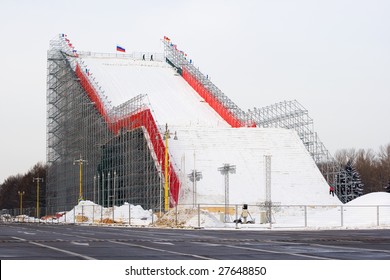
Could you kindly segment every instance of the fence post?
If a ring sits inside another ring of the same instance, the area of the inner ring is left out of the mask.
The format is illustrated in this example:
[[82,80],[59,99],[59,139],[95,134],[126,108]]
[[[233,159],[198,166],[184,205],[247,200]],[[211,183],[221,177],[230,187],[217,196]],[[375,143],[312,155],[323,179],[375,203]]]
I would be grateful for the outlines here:
[[307,227],[307,205],[305,205],[304,208],[305,223],[305,227]]
[[129,224],[131,227],[131,204],[129,204]]
[[112,208],[112,216],[113,224],[115,224],[115,214],[114,216],[115,209],[115,205],[113,205]]
[[175,223],[177,227],[178,224],[178,208],[176,203],[175,208]]
[[378,204],[377,206],[377,225],[379,228],[380,221],[379,206]]
[[235,218],[236,222],[235,228],[238,229],[238,206],[236,203],[235,210],[236,214],[235,212],[236,216],[235,214],[236,218],[236,220]]
[[100,222],[102,225],[103,221],[103,206],[102,205],[100,206],[101,212],[100,210],[101,214],[100,216],[101,216]]
[[341,207],[341,226],[342,228],[344,224],[343,217],[343,213],[344,209],[343,211],[343,205],[339,206]]
[[198,204],[198,228],[200,229],[201,228],[200,225],[200,204]]

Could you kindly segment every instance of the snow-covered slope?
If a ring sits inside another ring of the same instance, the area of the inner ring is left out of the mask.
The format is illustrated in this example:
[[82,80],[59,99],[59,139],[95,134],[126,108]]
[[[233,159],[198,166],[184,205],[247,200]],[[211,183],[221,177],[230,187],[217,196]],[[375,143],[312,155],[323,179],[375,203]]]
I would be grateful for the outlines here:
[[153,111],[155,119],[162,126],[166,124],[184,125],[188,126],[195,125],[228,127],[228,125],[214,110],[207,105],[203,104],[203,100],[171,66],[164,62],[160,61],[147,61],[119,58],[89,57],[82,58],[95,79],[104,90],[112,106],[117,106],[140,94],[146,94],[150,103],[149,105]]
[[198,184],[198,203],[224,203],[224,178],[217,169],[225,163],[236,165],[237,173],[230,175],[230,203],[244,203],[253,204],[265,202],[265,186],[264,155],[272,155],[272,171],[271,175],[272,201],[286,205],[297,204],[339,204],[338,199],[328,195],[328,186],[295,131],[283,129],[249,128],[231,128],[187,83],[171,66],[163,61],[145,61],[121,58],[81,57],[87,68],[102,88],[114,107],[140,94],[147,94],[154,117],[163,132],[164,123],[168,123],[171,132],[177,131],[178,140],[170,139],[169,150],[182,182],[182,187],[180,203],[192,203],[192,184],[186,176],[194,167],[203,173],[203,178]]
[[[257,204],[265,201],[265,168],[264,155],[271,155],[271,193],[272,201],[286,205],[309,204],[325,204],[330,205],[339,204],[339,200],[328,193],[328,185],[297,135],[295,131],[291,130],[274,128],[201,128],[191,128],[175,127],[179,139],[170,141],[170,149],[175,159],[179,160],[182,176],[191,173],[195,164],[195,169],[202,172],[203,178],[197,183],[198,203],[224,203],[224,194],[225,188],[224,177],[218,170],[225,162],[236,166],[236,173],[229,175],[230,204]],[[183,202],[192,203],[192,183],[187,179],[187,185],[182,187],[182,196]]]

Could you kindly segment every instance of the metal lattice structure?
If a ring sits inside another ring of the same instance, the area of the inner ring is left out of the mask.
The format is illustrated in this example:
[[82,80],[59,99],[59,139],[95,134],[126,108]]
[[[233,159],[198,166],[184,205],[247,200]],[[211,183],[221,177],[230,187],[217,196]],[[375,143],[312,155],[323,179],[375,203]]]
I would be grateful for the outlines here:
[[230,196],[229,189],[229,174],[235,174],[236,172],[236,167],[237,166],[226,163],[223,166],[218,168],[218,171],[224,176],[225,194],[225,222],[228,222],[230,218],[229,211],[230,202],[229,201]]
[[264,203],[264,204],[266,211],[267,223],[268,221],[271,225],[272,223],[272,205],[273,205],[272,201],[271,176],[271,160],[272,156],[270,155],[266,155],[264,156],[265,170],[265,181],[266,199]]
[[47,161],[48,165],[47,186],[47,198],[48,212],[53,212],[68,210],[78,203],[79,193],[79,168],[72,163],[81,156],[89,163],[83,165],[83,198],[105,206],[121,205],[126,202],[136,205],[140,205],[146,209],[154,208],[158,209],[161,205],[161,181],[163,177],[159,160],[164,154],[164,146],[154,143],[163,143],[161,133],[158,129],[149,110],[145,104],[146,95],[140,95],[117,107],[111,107],[98,85],[93,83],[87,79],[81,62],[66,37],[61,36],[51,41],[48,54],[47,93]]
[[313,119],[308,114],[308,110],[303,107],[298,101],[294,100],[292,101],[285,101],[281,102],[261,108],[255,108],[252,110],[248,110],[248,118],[256,122],[256,125],[260,127],[277,127],[295,130],[313,159],[319,167],[322,173],[329,184],[334,185],[335,183],[335,175],[341,169],[319,138],[317,134],[314,130]]

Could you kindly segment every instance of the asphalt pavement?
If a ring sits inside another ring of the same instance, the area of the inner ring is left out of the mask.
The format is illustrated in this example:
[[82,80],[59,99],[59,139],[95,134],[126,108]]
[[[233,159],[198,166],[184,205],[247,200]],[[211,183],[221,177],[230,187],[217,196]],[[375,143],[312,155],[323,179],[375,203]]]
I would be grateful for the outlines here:
[[291,230],[245,230],[241,229],[221,230],[209,230],[169,229],[155,228],[71,225],[57,225],[14,223],[1,223],[0,228],[0,260],[79,260],[83,259],[100,260],[390,260],[390,229],[360,230]]

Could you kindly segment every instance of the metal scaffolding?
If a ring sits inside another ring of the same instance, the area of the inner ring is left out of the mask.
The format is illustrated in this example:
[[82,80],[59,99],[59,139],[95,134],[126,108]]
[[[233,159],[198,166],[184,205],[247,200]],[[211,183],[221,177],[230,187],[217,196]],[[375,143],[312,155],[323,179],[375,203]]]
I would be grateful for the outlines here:
[[[159,209],[161,201],[161,190],[160,183],[163,178],[158,158],[165,153],[162,145],[159,150],[153,149],[152,141],[162,141],[161,133],[149,115],[150,111],[145,104],[145,95],[140,95],[117,107],[111,107],[98,84],[87,84],[80,71],[85,71],[78,56],[65,36],[62,35],[51,41],[48,54],[47,91],[47,161],[48,165],[47,184],[47,197],[48,213],[68,210],[78,203],[81,180],[82,175],[82,196],[84,200],[90,200],[106,207],[121,205],[126,202],[141,206],[146,209]],[[80,156],[87,161],[79,175],[79,168],[72,163]],[[98,96],[91,96],[88,87],[93,87]]]
[[331,185],[336,185],[336,173],[341,169],[319,138],[317,134],[314,130],[313,119],[308,114],[308,110],[303,107],[298,101],[294,100],[292,101],[284,101],[261,108],[255,108],[252,110],[248,110],[248,118],[256,122],[257,127],[277,127],[295,130],[298,134],[304,145],[318,166],[327,181]]
[[[138,204],[147,209],[162,209],[169,200],[171,204],[177,203],[180,183],[171,161],[165,160],[168,155],[168,148],[163,139],[164,131],[156,124],[145,94],[141,94],[118,106],[112,106],[101,87],[88,75],[92,75],[82,61],[82,56],[111,57],[138,60],[148,59],[161,61],[165,59],[205,100],[223,119],[233,127],[253,126],[264,127],[279,127],[295,130],[329,184],[336,186],[336,175],[340,168],[318,137],[313,127],[313,121],[304,107],[296,101],[285,101],[262,108],[255,108],[246,112],[242,110],[193,65],[192,60],[187,60],[186,55],[165,37],[163,41],[165,54],[149,53],[117,54],[85,53],[77,53],[66,36],[62,34],[50,42],[50,48],[48,52],[47,79],[47,161],[48,165],[47,184],[47,211],[51,213],[68,210],[78,203],[79,198],[89,200],[106,207],[125,203]],[[73,164],[77,158],[84,159],[88,163],[79,168]],[[169,198],[165,198],[165,190],[169,190]],[[162,190],[162,182],[166,182]]]
[[231,125],[235,127],[252,126],[252,122],[249,122],[245,111],[240,108],[230,99],[205,75],[197,68],[194,65],[191,60],[187,60],[186,55],[183,51],[178,50],[176,45],[170,42],[169,38],[165,37],[163,41],[164,45],[164,50],[167,63],[176,68],[177,72],[204,98],[215,111]]

